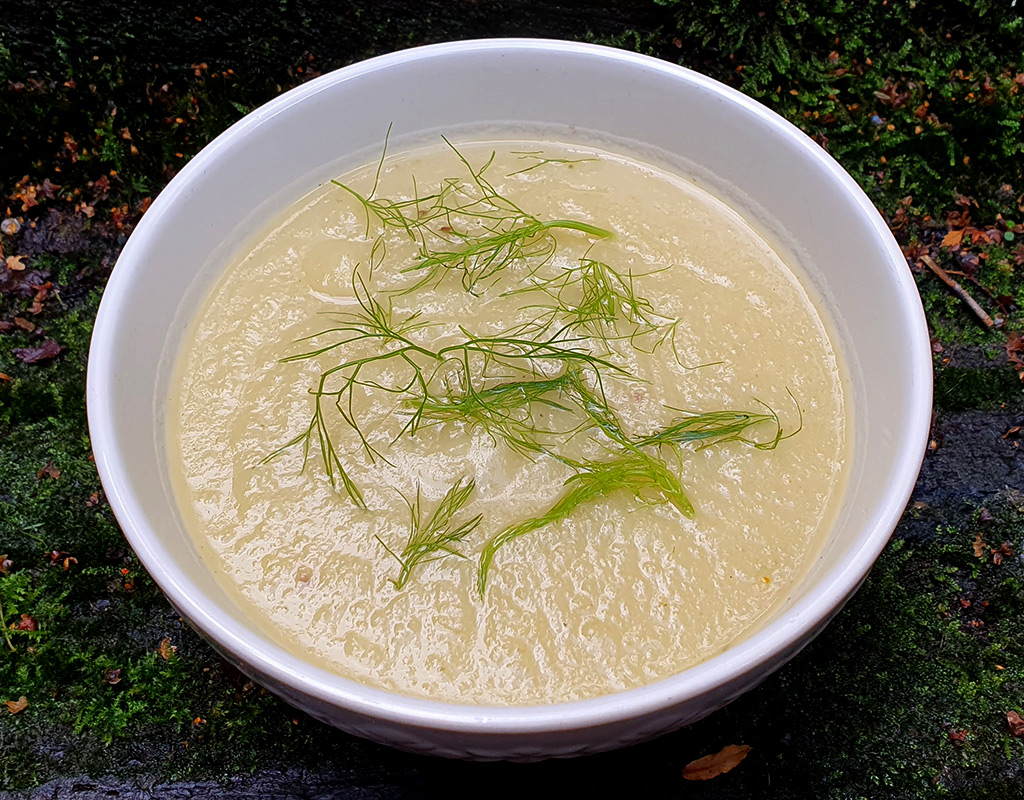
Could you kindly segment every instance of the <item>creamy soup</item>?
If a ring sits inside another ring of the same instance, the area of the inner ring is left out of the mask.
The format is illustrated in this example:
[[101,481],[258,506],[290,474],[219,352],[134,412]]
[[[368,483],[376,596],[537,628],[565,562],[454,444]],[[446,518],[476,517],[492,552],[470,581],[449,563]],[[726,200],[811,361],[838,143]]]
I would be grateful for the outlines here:
[[481,705],[523,705],[583,699],[642,686],[704,661],[753,631],[813,562],[836,515],[851,435],[838,357],[809,293],[785,262],[735,211],[684,178],[618,154],[550,141],[444,143],[387,157],[320,187],[291,207],[231,263],[191,324],[173,380],[168,433],[173,483],[187,527],[226,591],[269,636],[308,661],[371,686],[418,697]]

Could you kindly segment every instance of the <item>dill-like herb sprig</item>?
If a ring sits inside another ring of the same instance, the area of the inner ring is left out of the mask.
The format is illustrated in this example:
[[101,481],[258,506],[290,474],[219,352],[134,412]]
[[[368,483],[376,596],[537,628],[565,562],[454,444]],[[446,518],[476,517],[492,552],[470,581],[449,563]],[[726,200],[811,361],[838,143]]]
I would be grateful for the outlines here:
[[[490,431],[500,435],[522,453],[538,447],[525,433],[523,426],[515,426],[508,402],[516,393],[509,390],[480,395],[475,388],[476,377],[502,370],[526,377],[535,377],[545,364],[564,372],[585,367],[599,376],[604,370],[628,379],[630,375],[623,367],[586,349],[587,339],[564,327],[537,339],[514,335],[477,337],[464,327],[459,328],[462,338],[435,350],[415,342],[414,335],[428,325],[417,311],[398,318],[389,304],[382,303],[371,294],[358,269],[353,274],[352,286],[359,310],[335,315],[338,324],[301,341],[331,337],[332,341],[282,359],[285,363],[312,359],[354,345],[371,345],[372,352],[345,358],[322,372],[316,388],[309,390],[314,399],[314,411],[307,429],[266,457],[265,462],[302,443],[304,466],[313,440],[318,442],[325,470],[333,486],[338,479],[357,506],[365,507],[361,494],[343,466],[324,415],[325,403],[331,403],[346,426],[354,431],[368,459],[388,461],[364,433],[353,403],[358,387],[403,396],[402,405],[411,413],[398,437],[408,433],[414,435],[422,421],[447,410],[432,387],[445,365],[454,364],[462,371],[469,394],[464,409],[477,405],[477,420],[491,423]],[[392,382],[383,383],[371,373],[389,363],[399,368]],[[499,401],[505,408],[493,407]],[[534,401],[541,396],[533,391]]]
[[[636,292],[635,280],[655,273],[621,274],[605,262],[585,255],[576,265],[564,269],[560,274],[541,280],[535,277],[526,287],[505,291],[506,296],[543,292],[550,302],[532,304],[526,307],[546,312],[541,318],[549,324],[555,320],[583,331],[606,344],[612,340],[628,340],[633,347],[644,352],[652,353],[666,341],[670,341],[678,362],[674,336],[679,321],[658,313],[651,302]],[[619,330],[624,326],[630,326],[631,330]]]
[[[607,380],[639,381],[621,361],[619,341],[649,354],[668,340],[681,366],[674,337],[679,321],[661,314],[637,289],[636,280],[652,273],[621,272],[591,252],[614,233],[583,220],[537,218],[500,192],[487,176],[496,153],[476,168],[445,138],[467,176],[443,180],[434,192],[420,195],[414,177],[412,198],[389,199],[377,196],[388,138],[368,195],[335,181],[365,209],[368,237],[374,220],[379,225],[366,274],[355,268],[351,286],[358,309],[334,315],[335,325],[302,340],[313,345],[282,360],[292,362],[332,356],[311,393],[314,409],[308,428],[267,457],[266,461],[301,443],[304,467],[315,443],[332,486],[340,482],[356,506],[366,508],[362,494],[346,470],[326,415],[332,406],[371,462],[386,458],[364,430],[353,400],[359,393],[391,393],[407,419],[390,444],[426,425],[462,424],[478,428],[527,458],[553,458],[573,471],[560,498],[545,513],[507,527],[485,543],[478,566],[477,587],[482,597],[495,554],[509,542],[567,518],[581,507],[623,490],[647,505],[670,504],[688,518],[695,514],[675,469],[661,457],[666,446],[676,454],[671,463],[682,464],[682,446],[706,447],[735,441],[768,451],[803,428],[784,434],[777,412],[764,404],[764,411],[679,412],[670,425],[642,436],[628,430],[604,393]],[[537,315],[500,333],[478,337],[465,325],[433,342],[421,312],[395,312],[393,298],[440,285],[448,275],[458,275],[464,290],[478,296],[512,274],[524,285],[502,292],[503,296],[542,294],[540,301],[519,308]],[[417,565],[450,555],[466,558],[456,546],[480,526],[481,515],[455,525],[454,518],[470,502],[476,483],[462,478],[454,484],[426,520],[419,488],[409,505],[410,534],[400,553],[380,542],[402,565],[394,586],[403,588]],[[387,264],[390,276],[410,276],[412,284],[374,294],[373,276],[387,258],[387,243],[396,233],[412,241],[416,253],[406,261]],[[552,267],[560,230],[583,235],[591,244],[574,265]],[[566,443],[582,434],[605,455],[579,460],[566,456]],[[538,152],[517,154],[534,163],[506,175],[511,177],[545,166],[593,159],[551,159]],[[571,428],[560,431],[538,425],[536,411],[544,407]],[[774,424],[774,435],[758,440],[749,431],[766,424]]]
[[556,251],[557,243],[551,232],[557,229],[577,231],[595,239],[607,239],[613,236],[612,232],[581,221],[569,220],[556,220],[542,221],[528,215],[505,218],[504,224],[486,228],[486,235],[470,237],[462,235],[463,243],[451,250],[434,250],[414,264],[401,270],[403,274],[422,273],[416,283],[402,292],[407,293],[440,283],[447,271],[460,271],[463,288],[468,292],[477,292],[480,284],[491,279],[511,266],[530,264],[532,272],[549,262]]
[[635,449],[608,461],[569,462],[579,471],[565,482],[569,490],[545,513],[506,528],[487,542],[480,556],[477,583],[478,591],[483,598],[491,564],[498,550],[513,540],[566,518],[581,506],[620,490],[627,491],[644,504],[670,503],[685,516],[693,518],[695,511],[680,485],[677,477],[658,459]]
[[375,197],[387,148],[387,137],[371,191],[366,195],[335,179],[332,183],[353,196],[364,208],[369,236],[371,220],[376,219],[383,229],[398,229],[419,244],[419,258],[400,272],[415,276],[414,284],[398,292],[408,294],[428,286],[435,286],[450,272],[460,273],[463,289],[478,293],[480,284],[497,277],[509,267],[530,265],[534,271],[547,263],[555,253],[558,244],[552,232],[559,229],[575,231],[597,240],[612,238],[612,232],[583,221],[566,219],[542,220],[526,212],[497,190],[485,174],[493,162],[495,153],[480,167],[474,167],[447,138],[441,137],[468,171],[468,183],[457,178],[446,179],[433,194],[398,200]]
[[506,174],[506,178],[533,171],[547,165],[554,164],[570,166],[580,163],[597,161],[599,159],[593,158],[580,158],[576,159],[558,158],[552,158],[544,157],[541,151],[511,151],[521,160],[536,160],[533,164]]
[[[569,380],[567,370],[562,375],[547,379],[533,379],[505,381],[486,388],[475,389],[471,376],[459,390],[447,385],[445,394],[425,397],[418,407],[419,414],[429,423],[460,422],[481,428],[495,440],[501,440],[518,453],[527,455],[545,452],[546,448],[539,440],[540,436],[552,434],[551,430],[537,430],[532,408],[536,404],[567,412],[571,409],[558,399]],[[418,401],[406,401],[409,406]]]
[[475,490],[475,481],[461,478],[451,486],[428,519],[424,520],[421,495],[419,485],[413,502],[403,497],[410,511],[410,531],[406,544],[399,555],[377,537],[379,543],[400,562],[401,567],[397,578],[391,581],[398,590],[404,587],[415,568],[419,565],[451,555],[461,558],[466,556],[454,547],[477,528],[482,518],[481,514],[453,527],[452,520],[467,503]]
[[[779,443],[800,433],[803,427],[803,411],[788,387],[787,392],[795,407],[798,418],[797,427],[789,433],[785,432],[777,412],[765,403],[755,399],[765,410],[761,413],[750,411],[721,411],[700,413],[673,409],[683,415],[675,420],[667,427],[650,435],[635,440],[636,446],[680,445],[686,443],[697,443],[699,449],[730,442],[740,442],[761,450],[774,450]],[[773,435],[763,440],[755,440],[746,435],[747,430],[766,423],[772,424],[775,430]]]

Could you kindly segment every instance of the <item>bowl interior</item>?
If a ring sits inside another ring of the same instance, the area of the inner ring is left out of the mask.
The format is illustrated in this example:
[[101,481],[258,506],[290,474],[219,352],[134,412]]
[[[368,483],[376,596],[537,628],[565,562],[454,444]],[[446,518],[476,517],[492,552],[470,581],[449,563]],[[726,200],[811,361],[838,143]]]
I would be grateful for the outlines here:
[[[730,203],[770,240],[792,254],[846,361],[855,437],[850,479],[838,521],[817,561],[768,623],[728,652],[646,691],[646,702],[700,692],[722,678],[769,661],[827,618],[859,584],[894,527],[910,493],[923,453],[931,402],[930,354],[920,302],[901,254],[877,212],[850,178],[816,144],[754,102],[702,76],[647,58],[593,46],[548,42],[505,40],[428,47],[368,61],[310,82],[249,115],[199,154],[156,200],[123,251],[105,295],[95,330],[88,386],[90,424],[100,472],[115,512],[137,553],[176,606],[221,645],[263,672],[301,683],[332,702],[384,704],[396,716],[415,708],[421,719],[433,719],[437,704],[388,697],[305,665],[267,641],[209,576],[183,526],[167,481],[164,417],[171,368],[190,318],[232,254],[286,205],[333,175],[376,157],[388,124],[394,124],[393,151],[444,134],[475,133],[585,141],[673,167]],[[579,703],[581,715],[608,712],[601,698]],[[528,710],[503,710],[490,716],[523,719]],[[450,720],[464,711],[448,706],[441,715]]]

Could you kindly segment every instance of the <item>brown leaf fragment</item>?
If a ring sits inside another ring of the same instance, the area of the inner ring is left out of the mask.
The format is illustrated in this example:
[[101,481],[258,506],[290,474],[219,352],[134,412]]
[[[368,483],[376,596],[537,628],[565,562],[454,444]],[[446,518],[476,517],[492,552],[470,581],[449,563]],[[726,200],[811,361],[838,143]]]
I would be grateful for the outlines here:
[[10,381],[14,380],[10,376],[5,373],[0,372],[0,381]]
[[1002,564],[1004,559],[1012,555],[1012,548],[1009,542],[1005,542],[997,548],[993,548],[991,552],[993,555],[993,563],[998,566]]
[[0,574],[8,575],[13,567],[13,561],[5,553],[0,556]]
[[5,261],[7,269],[13,271],[22,271],[26,269],[24,262],[26,256],[23,255],[19,256],[10,256],[6,257]]
[[117,668],[115,669],[109,669],[104,672],[104,676],[103,678],[104,682],[110,685],[117,685],[121,680],[122,668]]
[[1011,735],[1017,737],[1024,737],[1024,719],[1015,711],[1012,710],[1007,712],[1006,716]]
[[735,768],[747,755],[752,747],[745,745],[727,745],[718,752],[692,761],[685,767],[682,774],[685,780],[710,780]]
[[1024,373],[1024,338],[1016,331],[1011,331],[1007,336],[1005,348],[1008,359],[1018,372]]
[[42,184],[37,185],[36,189],[38,194],[51,200],[55,199],[55,194],[62,186],[54,184],[47,177]]
[[950,230],[944,237],[942,241],[942,246],[952,248],[960,245],[964,234],[964,230]]
[[19,631],[38,631],[38,623],[30,614],[21,614],[21,618],[20,621],[12,626],[13,629]]
[[17,700],[11,700],[5,701],[5,705],[11,714],[18,714],[26,708],[28,707],[28,702],[26,696],[22,696]]
[[1000,294],[995,297],[995,301],[1003,314],[1008,316],[1017,309],[1016,300],[1012,295]]
[[979,531],[973,543],[973,549],[975,557],[980,558],[984,556],[987,546],[982,537],[982,535]]
[[37,481],[42,479],[45,476],[55,480],[59,479],[61,473],[60,469],[55,466],[52,460],[46,463],[37,473]]
[[28,320],[21,317],[14,317],[14,324],[18,327],[30,333],[34,331],[36,327],[35,324]]
[[65,349],[52,339],[46,339],[39,346],[22,348],[13,348],[12,353],[21,361],[26,364],[32,364],[53,359]]
[[953,743],[957,745],[962,745],[968,737],[968,730],[954,730],[956,729],[948,731],[948,739]]
[[158,653],[163,660],[168,661],[177,653],[177,647],[172,645],[169,638],[165,637],[161,642],[156,652]]
[[51,564],[55,564],[59,562],[63,559],[69,556],[70,554],[64,551],[52,550],[47,554],[51,562]]
[[1014,426],[1010,427],[1002,437],[1005,441],[1006,439],[1013,440],[1019,439],[1023,430],[1022,426]]

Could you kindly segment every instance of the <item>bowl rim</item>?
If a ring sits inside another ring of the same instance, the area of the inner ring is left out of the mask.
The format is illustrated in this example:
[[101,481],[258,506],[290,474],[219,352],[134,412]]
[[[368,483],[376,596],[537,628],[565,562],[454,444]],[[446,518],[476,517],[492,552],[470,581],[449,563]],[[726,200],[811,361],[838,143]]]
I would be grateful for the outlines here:
[[[932,407],[932,360],[923,308],[906,262],[882,217],[850,175],[827,153],[791,123],[742,93],[694,71],[663,60],[605,46],[552,39],[498,38],[433,44],[375,57],[320,76],[275,98],[238,121],[201,150],[161,192],[124,247],[105,289],[91,340],[87,374],[87,415],[97,467],[110,506],[139,559],[176,609],[222,648],[263,676],[304,695],[351,712],[403,725],[462,733],[495,734],[535,734],[565,732],[626,721],[693,700],[742,679],[747,674],[779,666],[831,618],[859,586],[888,541],[911,496],[925,452]],[[185,200],[208,164],[267,120],[329,87],[369,74],[440,57],[512,51],[557,52],[570,58],[585,57],[666,74],[699,87],[752,114],[818,164],[866,216],[885,255],[900,269],[893,270],[899,301],[912,334],[906,345],[912,365],[911,425],[903,431],[904,443],[894,462],[894,480],[884,502],[857,526],[858,542],[845,561],[820,577],[806,595],[772,621],[720,654],[676,674],[638,688],[587,699],[552,704],[504,707],[468,705],[410,697],[369,686],[313,665],[234,622],[175,565],[174,556],[149,529],[141,502],[133,496],[115,434],[118,422],[104,397],[117,389],[113,357],[118,308],[126,302],[130,276],[146,266],[135,252],[142,252],[161,208]]]

